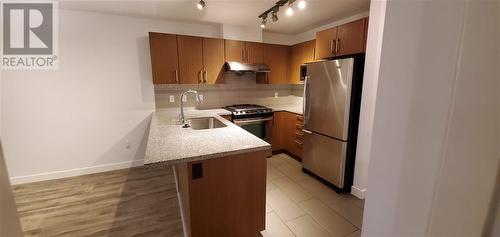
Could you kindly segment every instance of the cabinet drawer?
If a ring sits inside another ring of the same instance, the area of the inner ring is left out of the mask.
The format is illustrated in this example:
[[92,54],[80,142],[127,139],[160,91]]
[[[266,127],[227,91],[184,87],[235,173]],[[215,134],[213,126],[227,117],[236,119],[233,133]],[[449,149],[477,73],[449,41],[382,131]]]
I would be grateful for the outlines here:
[[298,131],[302,131],[304,129],[304,125],[302,124],[296,124],[296,130]]
[[302,150],[303,145],[302,141],[296,140],[294,142],[296,148],[298,148],[301,152]]
[[298,121],[299,121],[303,123],[303,116],[299,115],[296,116],[297,120]]
[[296,139],[298,139],[302,141],[303,139],[303,134],[304,136],[303,132],[296,131]]

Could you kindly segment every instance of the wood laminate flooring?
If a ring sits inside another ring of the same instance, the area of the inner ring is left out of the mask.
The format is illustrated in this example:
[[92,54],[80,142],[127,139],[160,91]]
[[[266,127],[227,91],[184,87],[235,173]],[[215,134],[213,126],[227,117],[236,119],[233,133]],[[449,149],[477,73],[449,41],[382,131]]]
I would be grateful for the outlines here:
[[156,169],[137,167],[134,168],[61,179],[13,186],[17,206],[25,236],[114,236],[118,237],[135,236],[183,236],[182,225],[176,190],[175,179],[171,168]]

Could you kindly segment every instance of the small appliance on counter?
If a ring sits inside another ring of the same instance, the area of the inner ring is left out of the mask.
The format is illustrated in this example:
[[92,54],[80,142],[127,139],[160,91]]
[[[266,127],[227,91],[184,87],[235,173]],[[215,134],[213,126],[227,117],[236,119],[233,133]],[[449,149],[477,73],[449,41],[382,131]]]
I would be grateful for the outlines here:
[[273,119],[273,113],[272,109],[263,106],[250,104],[241,104],[237,105],[233,105],[224,107],[224,108],[232,113],[231,118],[233,123],[239,126],[258,137],[270,143],[271,136],[271,132]]
[[307,63],[306,74],[304,85],[304,109],[303,171],[324,182],[338,192],[350,192],[353,180],[354,166],[356,150],[359,116],[364,62],[364,54],[353,57],[319,62]]

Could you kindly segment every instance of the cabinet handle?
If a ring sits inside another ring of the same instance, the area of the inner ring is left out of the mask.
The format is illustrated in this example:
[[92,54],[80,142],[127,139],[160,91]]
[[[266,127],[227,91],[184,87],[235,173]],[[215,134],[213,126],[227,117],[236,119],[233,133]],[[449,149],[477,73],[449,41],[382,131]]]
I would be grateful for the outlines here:
[[207,73],[206,69],[203,73],[203,82],[206,83],[207,81]]
[[175,78],[175,83],[178,84],[179,82],[178,72],[177,68],[174,72],[174,77],[175,75],[174,80]]
[[339,38],[336,40],[338,41],[336,45],[336,52],[339,53],[341,46],[341,39]]
[[299,139],[303,139],[303,133],[297,132],[296,133],[296,137]]
[[303,130],[304,126],[300,124],[296,124],[296,130]]
[[245,51],[246,50],[242,49],[241,54],[241,58],[242,62],[245,62]]
[[331,39],[330,49],[330,53],[334,54],[336,49],[336,41],[334,38],[332,41]]
[[303,146],[303,143],[296,140],[295,141],[295,145],[300,148],[304,147]]
[[198,74],[198,83],[202,83],[202,70],[200,70]]
[[297,120],[299,121],[303,121],[303,117],[299,115],[297,115]]

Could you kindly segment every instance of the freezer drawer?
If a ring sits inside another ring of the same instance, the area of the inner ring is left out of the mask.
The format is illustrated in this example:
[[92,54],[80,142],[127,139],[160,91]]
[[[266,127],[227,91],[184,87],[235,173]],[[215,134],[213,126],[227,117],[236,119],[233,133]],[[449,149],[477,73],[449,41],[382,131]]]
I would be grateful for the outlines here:
[[303,150],[303,167],[313,173],[336,186],[343,189],[344,181],[345,164],[346,154],[347,142],[340,141],[320,134],[304,131]]

